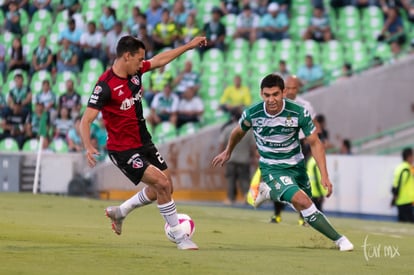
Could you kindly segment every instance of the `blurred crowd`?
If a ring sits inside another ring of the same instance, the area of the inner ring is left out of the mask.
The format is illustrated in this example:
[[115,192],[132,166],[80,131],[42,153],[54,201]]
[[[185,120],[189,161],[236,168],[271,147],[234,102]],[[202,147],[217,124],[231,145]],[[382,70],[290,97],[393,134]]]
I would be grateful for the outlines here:
[[[228,67],[230,58],[218,59],[219,65],[204,61],[221,52],[225,56],[241,43],[245,47],[243,53],[259,49],[266,41],[277,47],[285,41],[312,41],[320,46],[339,39],[331,21],[345,7],[353,6],[362,11],[370,7],[378,7],[384,22],[376,36],[376,41],[389,43],[393,60],[410,47],[410,35],[406,25],[414,20],[414,2],[406,0],[340,0],[322,1],[269,0],[213,1],[179,0],[175,1],[149,0],[126,5],[123,1],[36,0],[6,1],[1,6],[0,14],[4,22],[1,30],[0,49],[0,75],[3,84],[0,93],[0,139],[13,138],[22,150],[27,140],[38,138],[41,113],[47,112],[47,135],[43,146],[46,150],[57,139],[65,141],[63,151],[78,152],[83,150],[79,132],[79,121],[90,91],[84,87],[92,88],[100,73],[111,65],[116,55],[115,45],[122,36],[129,34],[136,36],[146,44],[146,59],[167,48],[172,48],[190,41],[194,36],[205,35],[208,40],[208,45],[189,57],[178,62],[172,67],[164,67],[152,72],[145,78],[145,115],[155,136],[161,126],[172,125],[173,131],[200,126],[219,120],[217,114],[222,114],[225,118],[258,100],[256,80],[251,80],[255,64],[247,74],[243,70],[247,64],[235,63],[230,74],[219,68]],[[298,66],[292,64],[289,59],[279,58],[274,62],[265,59],[258,61],[250,59],[250,63],[266,63],[268,72],[278,73],[285,78],[297,74],[302,86],[309,90],[325,84],[326,71],[320,62],[320,58],[306,52]],[[299,2],[310,8],[308,20],[298,32],[292,31],[297,25],[297,7]],[[106,134],[99,119],[96,123],[92,134],[99,149],[105,151]],[[342,62],[337,79],[347,79],[355,72],[350,62]],[[56,41],[51,41],[51,31],[59,27]],[[90,74],[92,60],[98,64],[94,74]],[[86,9],[96,3],[94,17],[87,16],[93,9]],[[374,57],[374,66],[385,62],[379,57]],[[217,76],[213,74],[215,67],[219,67]],[[34,42],[29,40],[30,35],[36,37]],[[115,7],[110,2],[116,2],[121,6]],[[41,85],[32,85],[36,79]],[[39,80],[38,75],[48,76]],[[208,8],[207,13],[200,8]]]

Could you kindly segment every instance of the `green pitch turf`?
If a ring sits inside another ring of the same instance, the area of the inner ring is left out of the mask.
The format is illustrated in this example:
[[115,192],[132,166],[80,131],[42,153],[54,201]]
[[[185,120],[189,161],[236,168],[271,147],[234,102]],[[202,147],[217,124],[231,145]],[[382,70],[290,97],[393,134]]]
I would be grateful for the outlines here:
[[297,222],[297,214],[290,212],[284,214],[282,224],[268,224],[269,211],[177,203],[179,211],[190,215],[195,220],[196,230],[193,239],[201,248],[197,251],[180,251],[165,237],[163,228],[164,222],[155,204],[135,211],[125,220],[123,234],[118,236],[111,232],[109,220],[104,216],[104,207],[118,202],[103,201],[88,199],[41,195],[0,193],[0,274],[180,274],[398,274],[414,274],[414,225],[338,218],[329,218],[334,226],[354,243],[355,248],[354,252],[339,252],[331,241],[322,236],[311,228],[299,226]]

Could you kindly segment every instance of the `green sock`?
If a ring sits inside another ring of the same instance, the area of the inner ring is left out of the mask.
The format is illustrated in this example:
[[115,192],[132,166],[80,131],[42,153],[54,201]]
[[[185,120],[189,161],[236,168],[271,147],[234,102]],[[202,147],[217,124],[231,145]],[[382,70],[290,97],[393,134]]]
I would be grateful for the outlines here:
[[305,221],[316,230],[318,231],[330,239],[334,241],[338,240],[341,236],[333,227],[327,219],[324,214],[319,211],[315,211],[315,212],[308,216],[304,217]]

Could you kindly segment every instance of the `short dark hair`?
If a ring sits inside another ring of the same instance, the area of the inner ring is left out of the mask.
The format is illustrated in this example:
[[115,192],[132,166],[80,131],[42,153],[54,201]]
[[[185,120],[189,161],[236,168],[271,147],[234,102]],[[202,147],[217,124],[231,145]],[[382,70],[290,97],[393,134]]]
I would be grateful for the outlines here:
[[260,88],[261,88],[262,91],[265,88],[278,87],[282,90],[284,90],[285,87],[283,78],[280,76],[276,74],[269,74],[262,79]]
[[140,40],[130,35],[126,35],[121,38],[118,43],[116,49],[117,57],[121,57],[125,52],[135,53],[140,49],[146,50],[144,43]]
[[402,159],[405,161],[410,157],[413,155],[413,151],[412,148],[404,148],[402,152]]

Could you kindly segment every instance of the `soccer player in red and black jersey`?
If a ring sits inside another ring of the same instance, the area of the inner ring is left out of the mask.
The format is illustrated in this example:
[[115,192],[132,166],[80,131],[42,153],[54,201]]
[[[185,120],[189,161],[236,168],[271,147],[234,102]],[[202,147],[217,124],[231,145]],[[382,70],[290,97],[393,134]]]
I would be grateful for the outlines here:
[[143,42],[132,36],[124,36],[119,41],[116,48],[117,56],[112,67],[101,75],[89,99],[88,104],[81,121],[81,137],[86,150],[87,163],[93,168],[96,164],[95,154],[99,154],[96,148],[91,144],[90,131],[91,124],[101,111],[108,134],[107,147],[110,158],[115,165],[136,185],[141,181],[148,185],[142,190],[119,206],[111,206],[106,209],[106,215],[112,220],[112,230],[120,236],[122,229],[122,223],[127,214],[136,208],[147,205],[157,200],[159,211],[169,225],[176,241],[178,249],[194,250],[198,248],[180,228],[175,203],[171,196],[173,188],[170,174],[164,160],[152,142],[143,117],[142,106],[142,73],[164,66],[185,52],[200,46],[205,46],[207,42],[205,37],[196,37],[188,43],[177,48],[159,53],[149,60],[144,60],[145,52],[145,46]]

